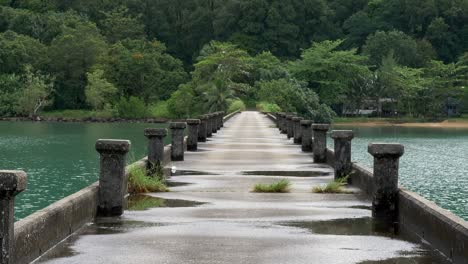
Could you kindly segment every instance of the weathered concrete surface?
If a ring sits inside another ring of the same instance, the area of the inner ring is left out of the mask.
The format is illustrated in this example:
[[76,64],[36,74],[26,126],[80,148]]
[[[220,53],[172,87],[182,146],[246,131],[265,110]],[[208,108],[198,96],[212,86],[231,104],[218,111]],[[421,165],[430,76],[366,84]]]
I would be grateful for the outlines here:
[[[314,164],[311,153],[304,153],[274,127],[272,121],[257,112],[243,112],[225,123],[225,127],[206,143],[199,144],[199,152],[187,153],[184,162],[173,162],[169,167],[175,166],[178,170],[171,179],[171,192],[151,195],[168,199],[190,200],[205,203],[194,207],[175,207],[155,208],[144,211],[126,211],[121,218],[105,218],[83,229],[79,233],[61,244],[38,261],[42,263],[315,263],[319,264],[381,263],[443,263],[437,256],[420,245],[403,240],[390,234],[375,229],[371,219],[370,202],[361,198],[361,194],[322,195],[309,192],[312,187],[332,180],[334,175],[331,166]],[[255,183],[268,183],[285,178],[293,183],[291,193],[281,194],[258,194],[250,191]]]

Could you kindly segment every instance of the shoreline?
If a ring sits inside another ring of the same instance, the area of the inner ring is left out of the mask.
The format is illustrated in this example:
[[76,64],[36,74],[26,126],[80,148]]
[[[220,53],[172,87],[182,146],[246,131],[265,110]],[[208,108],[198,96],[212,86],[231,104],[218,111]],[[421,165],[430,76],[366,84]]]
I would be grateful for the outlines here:
[[403,127],[408,127],[431,128],[468,128],[468,121],[446,121],[440,122],[423,122],[419,123],[415,122],[401,123],[396,123],[385,121],[381,121],[359,122],[360,121],[354,122],[341,122],[333,123],[334,126],[351,126],[374,127],[388,126]]
[[0,122],[36,122],[43,123],[41,122],[62,123],[167,123],[169,119],[161,118],[148,118],[136,119],[114,118],[96,118],[92,117],[84,118],[77,118],[55,117],[38,117],[34,118],[24,117],[0,117]]

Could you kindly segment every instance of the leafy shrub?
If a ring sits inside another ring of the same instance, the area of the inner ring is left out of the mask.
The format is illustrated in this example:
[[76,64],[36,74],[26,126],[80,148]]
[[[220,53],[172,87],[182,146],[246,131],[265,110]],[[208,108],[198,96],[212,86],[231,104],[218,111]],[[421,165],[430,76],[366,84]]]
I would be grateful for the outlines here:
[[119,117],[126,118],[143,118],[148,116],[148,111],[146,106],[143,100],[137,97],[132,96],[128,99],[121,97],[119,101],[116,105],[116,109]]
[[150,106],[149,109],[150,114],[152,117],[165,118],[171,118],[172,116],[168,109],[168,102],[166,101],[161,101],[157,103]]
[[254,192],[267,193],[282,193],[289,192],[289,188],[291,184],[289,180],[284,179],[277,182],[270,184],[256,184],[254,188]]
[[265,102],[261,102],[256,105],[257,110],[261,112],[270,112],[268,113],[275,112],[280,112],[281,110],[281,109],[277,104]]
[[245,111],[246,109],[246,107],[243,101],[239,99],[235,99],[237,100],[233,100],[229,103],[228,112],[228,113],[232,113],[239,110],[240,111]]

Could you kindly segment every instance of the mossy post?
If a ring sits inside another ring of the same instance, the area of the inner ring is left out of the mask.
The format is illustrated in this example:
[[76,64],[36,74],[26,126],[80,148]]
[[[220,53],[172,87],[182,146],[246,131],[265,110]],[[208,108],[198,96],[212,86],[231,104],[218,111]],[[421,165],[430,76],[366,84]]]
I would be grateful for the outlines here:
[[125,177],[126,155],[130,149],[131,145],[130,141],[124,140],[101,139],[96,142],[96,149],[100,156],[99,198],[98,209],[98,215],[103,216],[118,216],[122,214],[124,209],[124,198],[127,191],[127,177]]
[[317,163],[325,163],[326,161],[327,138],[327,133],[331,125],[327,124],[314,124],[312,125],[313,133],[313,152],[314,162]]
[[400,144],[391,144],[381,143],[379,144],[369,144],[368,151],[374,158],[374,169],[373,174],[374,188],[372,206],[372,215],[378,220],[392,223],[397,221],[398,215],[398,193],[399,159],[404,153],[404,146]]
[[198,134],[198,141],[201,142],[206,142],[207,138],[207,117],[204,115],[203,115],[199,117],[200,121],[199,129]]
[[12,253],[14,241],[14,214],[15,196],[27,188],[27,176],[25,172],[21,171],[9,171],[1,170],[0,175],[0,232],[1,250],[0,263],[4,264],[8,264],[12,263]]
[[147,175],[153,175],[156,169],[160,167],[164,159],[164,139],[167,135],[167,129],[163,128],[148,128],[144,130],[144,134],[148,139],[148,152]]
[[351,173],[352,168],[351,157],[351,142],[354,137],[354,134],[352,130],[333,130],[331,136],[334,140],[334,152],[335,158],[334,162],[335,178],[337,180],[343,178],[347,176]]
[[292,115],[287,115],[286,118],[287,134],[287,138],[289,139],[293,138],[294,134],[294,128],[292,119],[295,117]]
[[294,143],[299,144],[303,143],[302,142],[302,131],[300,122],[304,119],[300,117],[295,117],[292,119],[293,123],[294,139]]
[[302,151],[307,152],[311,152],[312,150],[312,123],[314,123],[310,120],[303,120],[299,123],[301,124],[302,142]]
[[184,132],[186,127],[187,127],[186,123],[182,122],[171,122],[169,126],[170,127],[172,140],[171,144],[171,160],[174,161],[183,161],[184,159]]
[[198,140],[199,128],[201,121],[200,119],[190,119],[186,120],[188,127],[187,151],[197,151],[198,147]]

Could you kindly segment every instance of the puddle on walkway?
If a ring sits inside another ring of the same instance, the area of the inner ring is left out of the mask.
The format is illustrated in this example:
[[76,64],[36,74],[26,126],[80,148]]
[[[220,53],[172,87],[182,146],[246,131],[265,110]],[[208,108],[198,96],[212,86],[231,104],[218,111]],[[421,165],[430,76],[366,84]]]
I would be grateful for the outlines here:
[[261,176],[276,176],[295,177],[322,177],[332,175],[328,172],[320,171],[245,171],[241,172],[242,175]]
[[179,182],[167,181],[166,184],[167,187],[178,187],[185,186],[193,184],[194,183]]
[[127,200],[128,204],[128,211],[141,211],[146,210],[152,208],[159,208],[166,207],[170,208],[181,207],[194,207],[205,204],[205,203],[193,201],[186,200],[172,199],[167,199],[149,196],[147,195],[130,195]]
[[446,261],[441,258],[441,257],[433,255],[429,255],[432,254],[426,251],[422,252],[422,254],[426,254],[422,256],[405,258],[406,257],[397,258],[393,258],[385,260],[371,261],[365,261],[357,263],[359,264],[446,264],[450,263]]
[[170,175],[173,176],[192,176],[209,175],[220,175],[215,173],[209,172],[198,171],[190,170],[176,170],[175,172],[171,172]]
[[281,223],[279,225],[296,227],[305,229],[315,234],[334,235],[357,236],[375,236],[396,237],[395,232],[393,228],[387,226],[389,225],[382,225],[381,223],[377,223],[373,218],[369,217],[363,218],[338,219],[326,221],[302,222],[295,222]]

